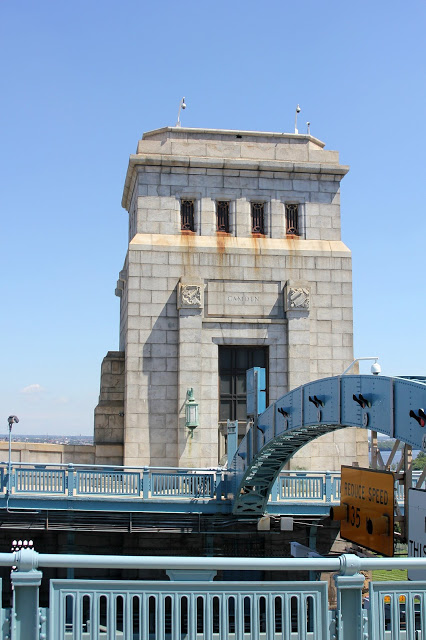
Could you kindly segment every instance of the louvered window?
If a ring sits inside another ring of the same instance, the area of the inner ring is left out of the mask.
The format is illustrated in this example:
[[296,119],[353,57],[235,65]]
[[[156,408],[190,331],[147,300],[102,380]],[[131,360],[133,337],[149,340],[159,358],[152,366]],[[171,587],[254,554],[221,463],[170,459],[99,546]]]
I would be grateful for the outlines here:
[[194,231],[194,200],[181,200],[181,230],[190,231]]
[[299,217],[298,204],[285,204],[286,226],[286,235],[299,235]]
[[229,233],[229,201],[217,201],[217,231]]
[[252,202],[251,207],[252,233],[263,234],[265,229],[264,222],[264,203],[256,202]]

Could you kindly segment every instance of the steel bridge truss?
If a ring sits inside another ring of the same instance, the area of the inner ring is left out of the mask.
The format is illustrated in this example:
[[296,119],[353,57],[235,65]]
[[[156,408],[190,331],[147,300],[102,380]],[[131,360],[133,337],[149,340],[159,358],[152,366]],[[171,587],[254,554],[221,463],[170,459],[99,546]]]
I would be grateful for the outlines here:
[[426,384],[421,380],[360,375],[346,375],[321,379],[298,387],[280,398],[260,415],[239,446],[229,466],[232,490],[228,497],[233,499],[233,513],[244,515],[261,515],[265,513],[268,499],[272,487],[282,468],[300,448],[322,435],[347,427],[356,427],[379,432],[421,450],[426,450],[425,412],[426,402]]

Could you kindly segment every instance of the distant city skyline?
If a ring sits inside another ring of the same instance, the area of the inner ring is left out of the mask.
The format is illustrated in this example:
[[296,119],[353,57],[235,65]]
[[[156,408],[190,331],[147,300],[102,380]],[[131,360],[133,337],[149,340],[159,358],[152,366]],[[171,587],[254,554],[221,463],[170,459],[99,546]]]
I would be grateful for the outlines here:
[[424,78],[426,6],[416,1],[404,7],[395,2],[343,4],[332,0],[325,5],[304,0],[294,5],[273,0],[263,7],[252,0],[243,3],[182,3],[178,8],[169,0],[158,3],[104,0],[103,7],[80,0],[70,3],[20,1],[0,4],[0,50],[3,62],[2,139],[0,205],[4,246],[1,257],[4,277],[4,308],[1,316],[2,366],[0,433],[7,434],[7,416],[13,413],[21,419],[13,434],[93,434],[93,412],[98,400],[101,361],[108,350],[118,349],[119,303],[113,292],[127,247],[127,214],[120,206],[127,161],[143,131],[175,125],[181,97],[185,96],[187,107],[180,115],[183,126],[293,132],[296,104],[300,104],[297,129],[304,134],[309,120],[311,134],[326,142],[326,148],[340,150],[340,161],[352,167],[342,183],[342,239],[353,252],[355,356],[379,356],[383,375],[425,375],[424,321],[426,306],[424,291],[425,182],[423,176],[425,136],[422,120],[426,99]]

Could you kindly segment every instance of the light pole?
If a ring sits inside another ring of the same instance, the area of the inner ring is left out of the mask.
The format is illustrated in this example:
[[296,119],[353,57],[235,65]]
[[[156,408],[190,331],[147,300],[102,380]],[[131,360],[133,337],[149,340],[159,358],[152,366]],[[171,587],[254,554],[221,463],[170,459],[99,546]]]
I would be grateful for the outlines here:
[[11,490],[11,452],[12,430],[12,425],[19,422],[18,416],[12,415],[8,417],[9,438],[8,457],[8,471],[7,494],[7,500],[8,502]]

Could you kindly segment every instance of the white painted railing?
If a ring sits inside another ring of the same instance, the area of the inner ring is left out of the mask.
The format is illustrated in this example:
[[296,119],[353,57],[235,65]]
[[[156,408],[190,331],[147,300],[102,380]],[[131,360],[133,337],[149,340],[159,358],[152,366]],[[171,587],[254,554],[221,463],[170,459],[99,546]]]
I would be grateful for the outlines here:
[[[369,606],[363,608],[362,599],[365,577],[359,572],[375,569],[413,568],[426,570],[426,558],[360,558],[349,554],[327,558],[273,558],[269,559],[130,556],[83,556],[63,554],[38,554],[28,548],[15,553],[0,554],[0,566],[17,567],[11,574],[14,598],[12,611],[2,611],[1,638],[17,640],[170,640],[350,640],[414,640],[426,637],[426,582],[370,583]],[[157,581],[50,580],[50,601],[48,611],[39,610],[38,591],[42,576],[41,568],[85,568],[88,574],[94,569],[164,569],[170,579]],[[333,572],[336,588],[336,609],[329,610],[327,581],[295,581],[298,572]],[[245,581],[241,574],[246,570],[285,571],[292,576],[291,581]],[[217,571],[239,571],[238,581],[213,580]]]

